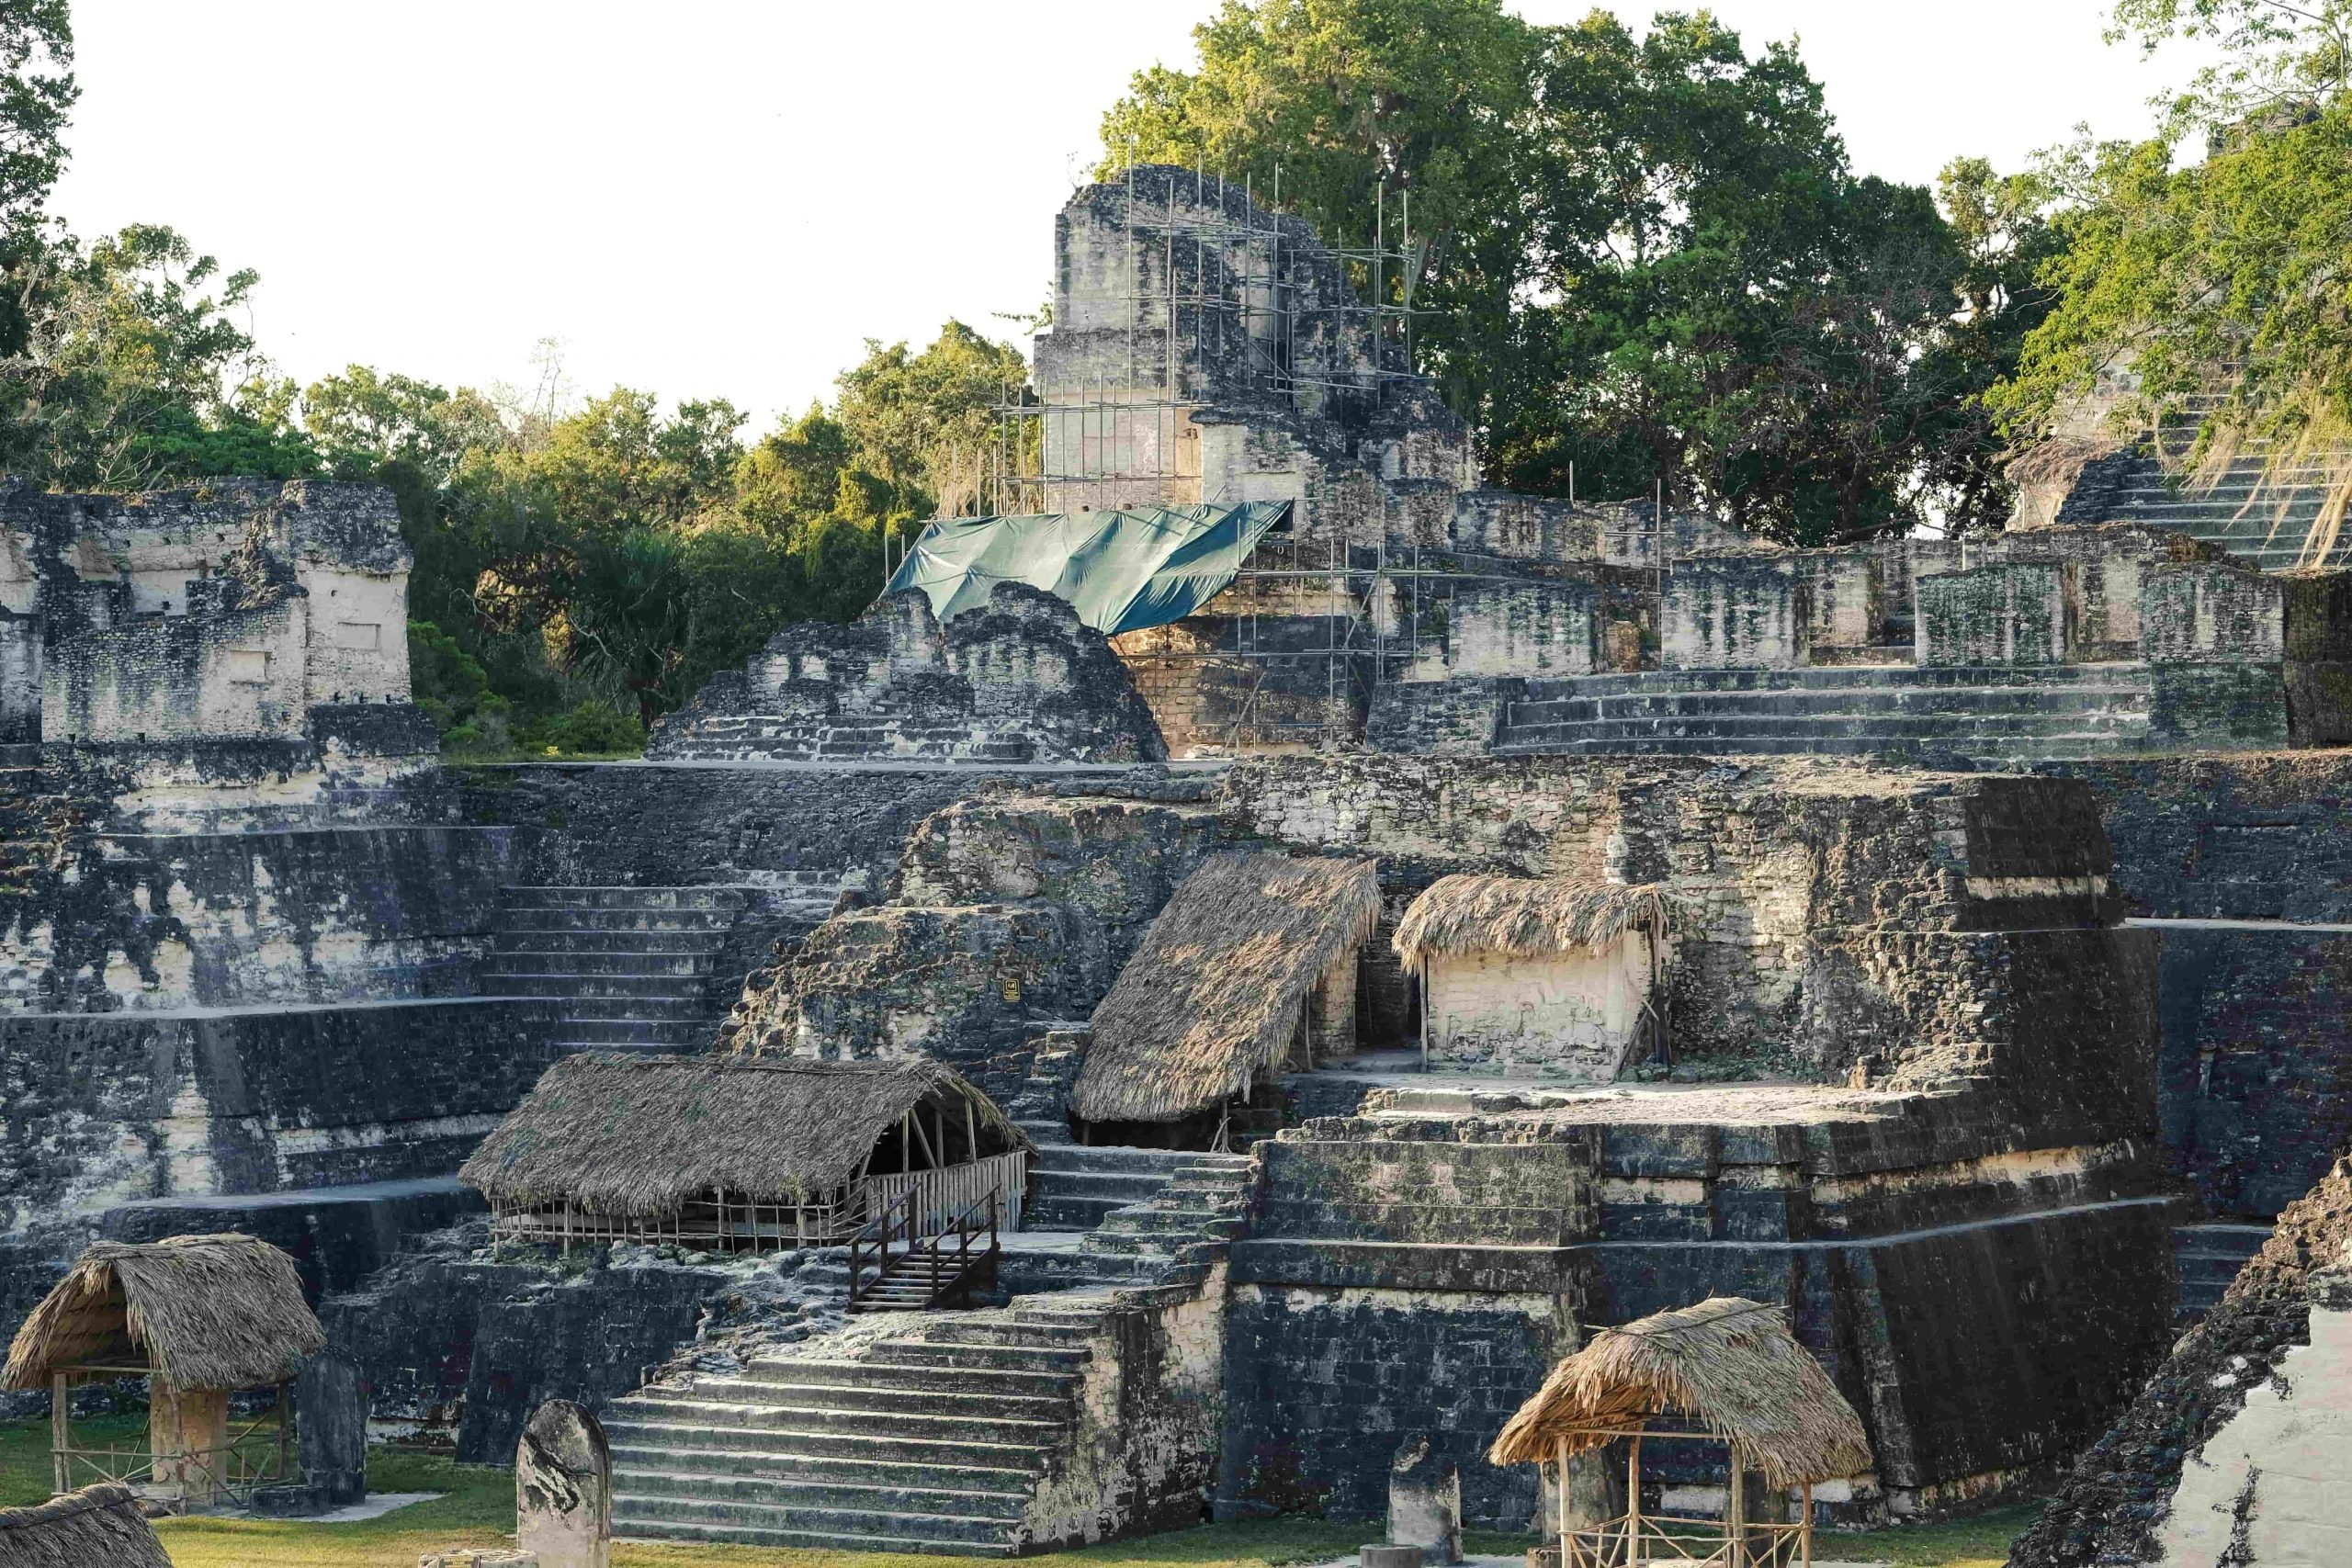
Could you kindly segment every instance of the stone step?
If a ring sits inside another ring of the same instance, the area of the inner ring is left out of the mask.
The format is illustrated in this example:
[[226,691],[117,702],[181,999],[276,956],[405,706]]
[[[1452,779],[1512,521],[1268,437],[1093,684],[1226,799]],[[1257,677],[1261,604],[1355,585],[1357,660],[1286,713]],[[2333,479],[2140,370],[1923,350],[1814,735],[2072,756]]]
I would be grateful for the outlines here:
[[1048,1163],[1051,1168],[1063,1171],[1163,1177],[1204,1156],[1191,1152],[1102,1145],[1074,1145],[1069,1149],[1055,1151]]
[[733,934],[728,926],[713,925],[688,930],[593,930],[569,926],[535,929],[503,927],[492,934],[493,954],[529,953],[577,955],[609,954],[641,955],[670,955],[705,960],[724,952]]
[[900,1365],[1046,1371],[1080,1371],[1091,1359],[1091,1352],[1081,1344],[1046,1346],[1031,1338],[1025,1342],[994,1341],[976,1336],[957,1340],[891,1341],[875,1350],[873,1359]]
[[[710,1446],[689,1428],[645,1428],[663,1435],[659,1440],[638,1444],[613,1443],[611,1450],[616,1466],[639,1471],[668,1471],[722,1477],[731,1476],[876,1489],[949,1488],[973,1492],[1022,1492],[1035,1480],[1035,1465],[925,1463]],[[1042,1450],[1031,1456],[1042,1460]]]
[[1238,1234],[1244,1223],[1237,1216],[1210,1212],[1142,1207],[1133,1207],[1114,1213],[1089,1238],[1089,1242],[1111,1235],[1132,1235],[1149,1238],[1228,1236]]
[[717,885],[680,886],[510,886],[501,889],[502,905],[514,911],[531,909],[577,910],[739,912],[749,907],[757,890],[739,886]]
[[919,1345],[978,1345],[1058,1350],[1080,1344],[1093,1325],[1083,1316],[1030,1312],[1012,1317],[956,1318],[945,1320],[928,1329],[921,1339],[896,1339],[885,1342],[884,1349],[895,1350]]
[[1781,670],[1704,670],[1653,671],[1528,681],[1527,701],[1573,697],[1607,697],[1643,693],[1834,690],[1883,688],[1914,689],[1985,687],[2051,689],[2081,685],[2111,686],[2133,684],[2142,665],[2123,662],[2033,666],[1917,666],[1914,664],[1815,666]]
[[519,971],[493,966],[483,977],[483,986],[499,993],[582,999],[605,998],[632,1003],[681,1005],[698,1014],[711,1010],[707,976],[663,974],[575,974]]
[[2041,716],[2047,714],[2144,710],[2151,693],[2143,685],[2076,685],[2050,689],[2013,687],[1904,690],[1883,688],[1665,692],[1645,692],[1609,696],[1545,697],[1510,704],[1511,722],[1544,723],[1635,720],[1661,717],[1972,717],[1980,721],[2000,716]]
[[2147,750],[2147,738],[2108,735],[2051,735],[1986,746],[1922,743],[1791,731],[1783,734],[1745,738],[1662,736],[1638,741],[1508,735],[1492,749],[1495,755],[1653,755],[1729,756],[1804,754],[1861,757],[1878,755],[1896,747],[1929,757],[1952,757],[1996,765],[2017,761],[2080,759],[2106,755],[2128,755]]
[[809,1541],[922,1542],[922,1546],[861,1546],[862,1550],[936,1551],[942,1543],[966,1543],[975,1548],[1010,1551],[1014,1525],[1005,1519],[959,1515],[902,1514],[796,1508],[758,1504],[616,1493],[613,1513],[615,1534],[627,1535],[644,1524],[675,1524],[695,1528],[701,1539],[737,1540],[741,1531],[767,1545],[786,1537]]
[[540,975],[576,978],[662,978],[706,983],[717,969],[717,954],[713,952],[533,949],[499,947],[482,961],[481,969],[485,975]]
[[923,1514],[1010,1520],[1019,1519],[1028,1501],[1026,1487],[992,1491],[962,1490],[927,1484],[892,1485],[810,1481],[797,1477],[715,1473],[677,1468],[673,1461],[653,1467],[615,1460],[615,1490],[635,1496],[660,1496],[752,1504],[794,1510],[888,1515]]
[[769,1427],[713,1426],[695,1420],[647,1420],[622,1402],[616,1402],[604,1424],[613,1443],[633,1449],[674,1449],[683,1447],[836,1463],[863,1461],[869,1464],[1014,1469],[1033,1473],[1043,1468],[1047,1449],[1039,1443],[930,1438],[877,1431],[793,1431]]
[[900,1416],[935,1416],[978,1421],[998,1418],[1051,1422],[1068,1408],[1068,1387],[1042,1393],[922,1386],[883,1382],[780,1382],[768,1378],[736,1377],[699,1380],[681,1388],[664,1388],[662,1398],[694,1404]]
[[646,1390],[615,1404],[633,1419],[663,1424],[729,1427],[794,1436],[890,1437],[912,1440],[958,1440],[1011,1446],[1047,1444],[1061,1428],[1062,1422],[978,1412],[945,1415],[879,1410],[843,1410],[826,1404],[724,1403],[716,1398],[696,1397],[694,1390]]
[[521,945],[530,945],[538,938],[604,933],[618,937],[662,937],[697,939],[707,949],[723,946],[737,924],[735,917],[692,912],[638,912],[597,910],[569,913],[561,911],[526,910],[503,912],[498,917],[500,933]]
[[1888,741],[1935,740],[1968,743],[2004,739],[2030,739],[2058,733],[2091,736],[2147,735],[2148,716],[2101,711],[2065,714],[1987,716],[1981,718],[1920,716],[1901,718],[1826,714],[1744,717],[1681,716],[1640,719],[1611,719],[1551,723],[1521,721],[1514,713],[1505,724],[1504,739],[1520,744],[1521,736],[1555,739],[1643,741],[1655,739],[1751,739],[1796,732],[1824,738]]
[[616,1499],[613,1529],[618,1539],[740,1545],[798,1551],[1011,1557],[1017,1550],[1009,1542],[995,1544],[911,1536],[870,1536],[779,1530],[654,1516],[642,1516]]
[[911,1389],[974,1394],[1067,1397],[1078,1382],[1075,1372],[992,1368],[947,1368],[860,1360],[756,1360],[746,1367],[740,1378],[747,1385],[806,1386],[826,1384],[854,1385],[870,1389]]
[[560,1049],[603,1050],[627,1046],[666,1051],[706,1049],[712,1043],[724,1015],[714,1013],[702,1018],[684,1017],[651,1019],[568,1016],[559,1026],[562,1038],[558,1043]]

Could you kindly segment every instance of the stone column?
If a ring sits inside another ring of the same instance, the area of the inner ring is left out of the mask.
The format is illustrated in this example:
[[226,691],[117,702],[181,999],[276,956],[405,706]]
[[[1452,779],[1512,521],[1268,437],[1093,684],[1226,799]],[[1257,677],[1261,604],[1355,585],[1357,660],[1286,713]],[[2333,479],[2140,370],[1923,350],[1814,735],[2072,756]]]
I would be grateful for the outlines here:
[[535,1554],[541,1568],[610,1568],[611,1461],[606,1438],[594,1415],[571,1401],[556,1400],[541,1404],[529,1418],[518,1445],[515,1472],[519,1550]]

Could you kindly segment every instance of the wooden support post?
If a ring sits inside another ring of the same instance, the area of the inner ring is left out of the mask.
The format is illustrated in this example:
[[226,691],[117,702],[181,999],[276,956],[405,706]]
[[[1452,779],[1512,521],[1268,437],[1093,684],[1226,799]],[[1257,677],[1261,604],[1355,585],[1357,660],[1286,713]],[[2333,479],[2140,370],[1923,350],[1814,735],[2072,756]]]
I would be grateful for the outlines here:
[[1747,1523],[1742,1458],[1736,1444],[1730,1449],[1729,1484],[1725,1511],[1725,1530],[1730,1568],[1748,1568]]
[[276,1480],[284,1481],[289,1473],[289,1443],[293,1416],[289,1383],[282,1381],[277,1385],[276,1397],[277,1432]]
[[1555,1492],[1559,1548],[1559,1568],[1570,1568],[1571,1562],[1569,1542],[1571,1510],[1568,1491],[1568,1457],[1566,1438],[1563,1435],[1555,1438]]
[[964,1101],[964,1107],[968,1153],[967,1157],[977,1162],[979,1158],[975,1106],[973,1102],[967,1096]]
[[1641,1501],[1640,1496],[1639,1464],[1641,1438],[1637,1432],[1630,1440],[1627,1474],[1626,1562],[1630,1564],[1640,1562]]
[[911,1111],[902,1115],[902,1148],[901,1175],[911,1175],[911,1162],[913,1137]]
[[1801,1505],[1802,1508],[1801,1528],[1799,1540],[1803,1568],[1812,1568],[1811,1537],[1812,1528],[1812,1483],[1808,1481],[1803,1484]]
[[70,1460],[66,1451],[70,1449],[70,1390],[67,1374],[54,1371],[51,1378],[51,1433],[55,1494],[62,1495],[70,1491]]
[[923,1128],[919,1117],[910,1112],[910,1122],[915,1135],[921,1142],[929,1168],[935,1170],[941,1168],[941,1163],[928,1134]]

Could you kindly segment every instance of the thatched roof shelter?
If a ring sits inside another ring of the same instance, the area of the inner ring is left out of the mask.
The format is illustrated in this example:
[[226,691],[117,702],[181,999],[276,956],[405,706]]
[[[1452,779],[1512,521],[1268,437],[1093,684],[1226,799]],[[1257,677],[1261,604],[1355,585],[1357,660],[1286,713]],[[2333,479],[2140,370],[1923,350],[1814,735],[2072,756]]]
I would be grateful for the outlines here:
[[1262,852],[1222,854],[1205,863],[1178,888],[1092,1017],[1092,1041],[1074,1089],[1073,1109],[1088,1121],[1171,1122],[1246,1093],[1259,1077],[1277,1069],[1297,1029],[1302,1001],[1327,969],[1369,940],[1379,917],[1379,891],[1373,861],[1291,857]]
[[460,1178],[503,1206],[565,1201],[589,1213],[647,1217],[666,1213],[715,1189],[772,1200],[798,1200],[839,1187],[854,1179],[881,1136],[920,1104],[957,1104],[1012,1148],[1028,1148],[1029,1141],[991,1100],[946,1065],[930,1059],[831,1061],[779,1058],[580,1054],[560,1058],[460,1169]]
[[129,1486],[108,1482],[62,1495],[37,1506],[0,1509],[0,1568],[171,1568],[171,1561]]
[[175,1236],[150,1244],[95,1243],[18,1328],[1,1382],[17,1389],[46,1388],[52,1371],[90,1364],[147,1365],[182,1389],[232,1391],[291,1381],[305,1359],[325,1348],[326,1337],[305,1299],[292,1258],[252,1235],[223,1234]]
[[1685,1417],[1735,1446],[1747,1466],[1762,1472],[1769,1486],[1781,1490],[1868,1472],[1873,1461],[1862,1424],[1815,1359],[1795,1340],[1780,1308],[1740,1297],[1719,1297],[1603,1331],[1556,1366],[1542,1387],[1506,1425],[1488,1454],[1496,1464],[1542,1463],[1597,1448],[1657,1415]]
[[1494,953],[1531,957],[1559,955],[1604,948],[1629,931],[1639,930],[1658,940],[1675,929],[1675,912],[1663,885],[1624,885],[1531,879],[1484,874],[1460,874],[1441,878],[1417,897],[1399,922],[1392,945],[1409,967],[1431,954]]

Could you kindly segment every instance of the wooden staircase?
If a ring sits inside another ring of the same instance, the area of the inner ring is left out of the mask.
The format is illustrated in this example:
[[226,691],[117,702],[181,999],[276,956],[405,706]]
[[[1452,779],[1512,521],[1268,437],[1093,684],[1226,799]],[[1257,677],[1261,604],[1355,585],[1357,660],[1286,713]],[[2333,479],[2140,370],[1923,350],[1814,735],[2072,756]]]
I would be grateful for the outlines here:
[[998,1199],[993,1190],[947,1221],[944,1226],[931,1231],[918,1204],[923,1190],[910,1188],[864,1227],[850,1245],[848,1313],[855,1314],[930,1309],[947,1304],[970,1304],[976,1292],[994,1285],[1001,1256]]

